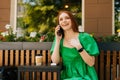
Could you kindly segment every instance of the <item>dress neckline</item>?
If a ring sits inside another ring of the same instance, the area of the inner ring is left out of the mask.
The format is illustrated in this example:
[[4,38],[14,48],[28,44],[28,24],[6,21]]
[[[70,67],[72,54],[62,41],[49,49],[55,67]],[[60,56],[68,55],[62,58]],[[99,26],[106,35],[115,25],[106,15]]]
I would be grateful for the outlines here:
[[[64,38],[60,41],[62,41],[62,45],[64,48],[71,49],[75,49],[75,47],[70,47],[64,46],[63,41],[64,43]],[[79,32],[77,38],[79,39],[80,35],[80,34]],[[80,41],[81,40],[79,40],[79,41]]]

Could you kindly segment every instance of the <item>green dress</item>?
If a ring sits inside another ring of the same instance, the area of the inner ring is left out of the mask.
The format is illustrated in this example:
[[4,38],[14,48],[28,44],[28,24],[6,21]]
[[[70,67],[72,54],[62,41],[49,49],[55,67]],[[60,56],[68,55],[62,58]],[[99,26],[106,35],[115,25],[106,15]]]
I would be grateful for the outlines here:
[[[71,48],[63,46],[63,39],[61,39],[60,46],[60,54],[62,58],[63,68],[61,72],[61,80],[98,80],[98,78],[96,72],[94,68],[94,66],[92,66],[92,67],[86,64],[83,60],[76,48]],[[100,55],[99,54],[99,50],[97,45],[96,42],[93,37],[92,37],[87,33],[83,32],[85,33],[79,33],[79,40],[84,48],[89,54],[89,55],[94,56]],[[55,40],[54,40],[51,50],[51,55],[54,49],[55,41]]]

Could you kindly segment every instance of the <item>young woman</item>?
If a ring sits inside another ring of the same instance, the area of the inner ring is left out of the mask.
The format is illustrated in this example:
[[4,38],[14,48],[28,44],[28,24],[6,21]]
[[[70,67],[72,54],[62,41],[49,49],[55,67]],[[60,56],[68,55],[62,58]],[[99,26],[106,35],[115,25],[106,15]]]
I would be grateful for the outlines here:
[[[52,46],[51,51],[51,56],[52,62],[58,64],[60,61],[60,57],[62,57],[63,69],[61,72],[61,80],[98,80],[98,78],[96,72],[94,68],[95,60],[95,55],[96,57],[99,53],[98,47],[93,37],[91,37],[88,33],[82,32],[84,33],[79,33],[78,28],[77,22],[75,20],[71,12],[67,11],[60,11],[58,15],[58,24],[55,29],[55,39]],[[62,33],[63,34],[59,35],[58,32],[62,27]]]

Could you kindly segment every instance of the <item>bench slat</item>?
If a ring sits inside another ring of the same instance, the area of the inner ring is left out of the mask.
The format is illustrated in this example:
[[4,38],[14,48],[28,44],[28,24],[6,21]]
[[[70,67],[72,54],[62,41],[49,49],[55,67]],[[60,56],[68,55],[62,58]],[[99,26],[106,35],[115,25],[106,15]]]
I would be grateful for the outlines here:
[[24,50],[21,50],[20,53],[20,65],[24,65]]
[[113,51],[113,64],[112,68],[113,66],[112,71],[112,76],[113,74],[112,80],[116,80],[115,79],[117,76],[116,71],[117,73],[117,62],[116,58],[117,60],[117,55],[116,51]]
[[104,51],[101,51],[100,56],[100,78],[99,76],[100,80],[104,80]]
[[14,54],[13,50],[10,50],[10,64],[11,66],[14,65]]
[[8,50],[5,50],[5,54],[4,58],[5,64],[4,62],[5,66],[8,66],[8,60],[9,62],[8,57],[9,53],[8,55]]
[[53,75],[53,80],[57,80],[57,74],[58,73],[54,72],[53,73],[54,77]]
[[110,51],[107,51],[107,57],[106,70],[106,79],[104,80],[110,80],[110,65],[111,67],[110,62],[110,58],[111,60],[110,55]]
[[31,64],[29,63],[30,61],[30,50],[26,50],[26,54],[25,52],[26,56],[25,57],[26,61],[26,65],[27,65]]
[[[50,49],[49,51],[48,49],[48,58],[47,56],[48,60],[47,62],[50,63],[51,61]],[[52,72],[48,72],[48,80],[53,80],[51,79],[52,77]]]
[[35,50],[32,50],[31,53],[31,64],[35,64]]
[[[42,50],[43,62],[44,63],[46,63],[46,59],[47,61],[46,56],[47,58],[46,50]],[[42,72],[42,80],[46,80],[46,72]]]
[[0,66],[3,66],[3,50],[0,50]]
[[15,50],[15,66],[18,66],[19,64],[19,60],[20,62],[19,57],[20,57],[19,54],[19,50]]
[[95,57],[95,66],[94,64],[97,74],[99,74],[99,67],[98,63],[99,65],[98,58],[100,56],[96,56],[98,57]]

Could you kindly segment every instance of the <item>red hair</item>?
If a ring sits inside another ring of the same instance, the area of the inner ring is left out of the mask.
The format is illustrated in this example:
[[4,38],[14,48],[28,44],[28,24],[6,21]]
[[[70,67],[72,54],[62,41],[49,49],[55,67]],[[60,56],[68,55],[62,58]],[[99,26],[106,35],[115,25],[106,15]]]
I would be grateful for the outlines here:
[[78,30],[78,26],[77,22],[74,17],[72,13],[69,11],[61,10],[63,11],[59,11],[58,13],[57,20],[58,25],[59,23],[59,16],[63,13],[69,14],[67,15],[70,17],[72,24],[72,28],[74,32],[80,32]]

